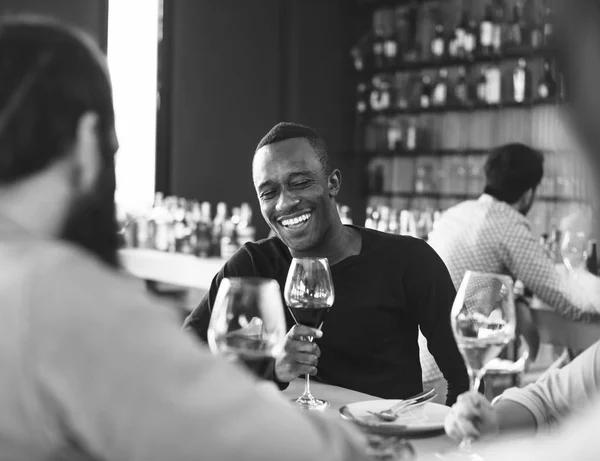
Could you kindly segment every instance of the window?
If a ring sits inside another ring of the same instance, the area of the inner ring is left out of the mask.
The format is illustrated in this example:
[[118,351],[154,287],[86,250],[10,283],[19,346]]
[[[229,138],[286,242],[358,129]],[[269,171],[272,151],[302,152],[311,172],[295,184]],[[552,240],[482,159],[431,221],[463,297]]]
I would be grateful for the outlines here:
[[108,63],[112,79],[117,133],[120,145],[116,158],[116,179],[117,183],[116,200],[119,207],[123,211],[135,213],[143,211],[152,204],[155,188],[157,105],[157,63],[158,53],[160,0],[110,0],[108,16]]

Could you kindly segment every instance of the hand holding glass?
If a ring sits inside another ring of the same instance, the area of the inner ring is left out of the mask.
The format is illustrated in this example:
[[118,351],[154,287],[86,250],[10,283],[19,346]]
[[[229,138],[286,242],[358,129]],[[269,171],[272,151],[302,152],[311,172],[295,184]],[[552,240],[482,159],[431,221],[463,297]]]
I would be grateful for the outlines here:
[[[296,323],[314,328],[321,328],[325,315],[333,304],[335,295],[328,260],[324,258],[294,258],[289,269],[284,292],[285,300]],[[305,389],[303,395],[295,401],[304,409],[321,409],[328,405],[328,402],[314,398],[310,392],[310,381],[308,373],[305,377]],[[311,336],[308,340],[313,341]]]
[[285,319],[279,285],[275,280],[259,278],[225,278],[221,283],[214,304],[207,334],[209,346],[212,352],[233,361],[240,361],[256,374],[264,378],[276,358],[282,353],[286,330]]
[[[515,338],[516,320],[512,280],[508,277],[503,275],[480,273],[467,271],[459,289],[452,308],[451,317],[452,328],[457,343],[466,365],[469,374],[471,391],[477,391],[486,371],[486,366],[490,361],[498,356],[505,346]],[[465,439],[461,445],[463,449],[468,450],[471,440]]]

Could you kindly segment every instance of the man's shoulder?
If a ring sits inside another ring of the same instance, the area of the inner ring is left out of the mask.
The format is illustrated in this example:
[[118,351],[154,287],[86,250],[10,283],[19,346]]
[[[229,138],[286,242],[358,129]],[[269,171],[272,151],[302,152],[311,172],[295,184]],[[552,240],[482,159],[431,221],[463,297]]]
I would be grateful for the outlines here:
[[35,286],[57,287],[51,291],[52,296],[71,296],[84,295],[88,297],[96,296],[105,299],[115,296],[121,296],[130,291],[135,292],[142,291],[143,287],[136,279],[109,266],[85,250],[66,242],[56,241],[37,243],[31,250],[31,259],[35,266],[33,273]]
[[271,237],[260,241],[246,243],[226,262],[224,270],[227,273],[235,275],[251,275],[274,276],[277,271],[283,268],[287,271],[291,259],[291,255],[286,245],[278,237]]
[[399,253],[405,256],[426,254],[433,251],[426,242],[422,239],[410,236],[386,233],[371,229],[364,228],[360,228],[361,232],[368,238],[368,244],[369,248],[377,252],[386,252],[387,254],[396,255]]

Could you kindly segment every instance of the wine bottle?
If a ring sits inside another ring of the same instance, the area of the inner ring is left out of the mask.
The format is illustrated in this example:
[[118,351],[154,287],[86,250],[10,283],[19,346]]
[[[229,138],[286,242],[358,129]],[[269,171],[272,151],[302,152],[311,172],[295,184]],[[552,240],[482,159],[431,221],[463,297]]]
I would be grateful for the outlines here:
[[454,99],[457,104],[462,105],[467,105],[469,102],[469,96],[468,85],[466,77],[466,70],[463,66],[458,69],[458,76],[454,88]]
[[522,103],[528,100],[530,96],[530,72],[527,66],[526,60],[520,57],[513,72],[513,100],[518,103]]
[[433,92],[433,105],[437,106],[441,106],[445,105],[447,101],[448,85],[448,72],[446,68],[442,68],[439,72],[438,78],[435,85]]
[[431,43],[431,52],[434,59],[440,59],[444,57],[445,53],[445,44],[444,29],[442,24],[438,23],[435,27],[435,31],[433,39]]
[[557,89],[557,84],[554,78],[552,70],[550,61],[546,59],[543,64],[543,73],[538,84],[537,89],[538,97],[541,99],[548,99],[556,97]]
[[486,67],[481,67],[480,74],[477,80],[476,85],[476,98],[479,103],[487,103],[487,82]]
[[432,90],[431,78],[427,75],[423,75],[422,82],[420,98],[420,106],[423,108],[428,108],[431,106]]
[[485,10],[485,14],[483,19],[480,25],[480,52],[485,55],[488,55],[492,53],[493,46],[493,42],[494,26],[492,14],[491,4],[487,3]]

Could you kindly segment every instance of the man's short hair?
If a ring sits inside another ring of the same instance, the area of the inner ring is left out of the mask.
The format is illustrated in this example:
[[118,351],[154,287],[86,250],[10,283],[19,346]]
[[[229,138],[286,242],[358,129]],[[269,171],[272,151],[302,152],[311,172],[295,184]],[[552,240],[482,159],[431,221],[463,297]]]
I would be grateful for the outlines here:
[[489,153],[484,168],[486,180],[486,184],[484,192],[493,196],[497,199],[512,204],[516,203],[528,190],[537,188],[541,182],[543,175],[544,156],[542,152],[520,143],[513,143],[500,146],[494,149]]
[[95,54],[91,40],[84,32],[49,18],[29,16],[0,17],[0,113],[0,183],[11,183],[43,170],[64,155],[75,138],[78,121],[83,114],[89,111],[97,113],[99,117],[99,129],[108,132],[114,121],[112,93],[108,76],[103,64]]
[[255,152],[265,146],[291,139],[298,138],[306,139],[309,143],[317,155],[318,159],[322,166],[323,170],[327,175],[330,172],[329,161],[326,144],[323,138],[312,128],[299,124],[287,122],[280,122],[271,129],[262,139],[256,148]]

